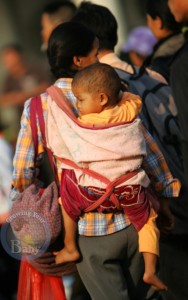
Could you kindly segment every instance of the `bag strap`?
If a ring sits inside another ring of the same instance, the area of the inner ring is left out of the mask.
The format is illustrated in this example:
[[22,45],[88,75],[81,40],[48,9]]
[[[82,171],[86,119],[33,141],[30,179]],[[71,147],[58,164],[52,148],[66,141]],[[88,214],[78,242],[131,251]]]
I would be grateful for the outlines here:
[[45,126],[43,112],[42,108],[41,97],[40,96],[36,96],[31,99],[30,106],[30,121],[32,133],[33,140],[35,153],[35,161],[36,161],[38,150],[38,143],[37,124],[37,117],[38,115],[39,124],[45,149],[46,149],[49,159],[51,167],[53,171],[56,183],[58,184],[59,181],[58,178],[57,170],[54,163],[54,159],[52,153],[52,152],[47,146],[45,132]]
[[37,130],[36,111],[36,101],[34,99],[39,97],[35,97],[31,99],[30,106],[30,126],[31,124],[32,137],[34,145],[35,156],[35,160],[36,162],[36,158],[38,151],[38,143]]
[[60,108],[72,119],[75,121],[77,121],[77,119],[74,113],[73,108],[73,107],[70,102],[65,96],[61,90],[61,89],[54,85],[53,85],[48,88],[47,89],[48,94],[51,96],[52,100],[54,100],[59,107]]
[[83,211],[85,212],[89,212],[94,210],[102,204],[106,199],[106,198],[110,197],[110,199],[115,205],[118,209],[120,209],[120,205],[119,201],[116,196],[113,192],[115,187],[120,184],[137,175],[138,171],[133,171],[125,174],[113,181],[111,181],[102,175],[94,171],[87,168],[82,168],[72,161],[58,157],[56,158],[65,164],[66,164],[74,168],[75,169],[81,170],[84,173],[96,179],[101,181],[106,184],[107,184],[105,193],[96,201]]

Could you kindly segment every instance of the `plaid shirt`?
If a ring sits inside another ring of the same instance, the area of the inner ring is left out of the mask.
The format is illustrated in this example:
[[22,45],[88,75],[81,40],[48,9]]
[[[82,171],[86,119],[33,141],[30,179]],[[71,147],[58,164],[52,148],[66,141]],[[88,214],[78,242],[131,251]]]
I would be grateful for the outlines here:
[[[12,200],[16,198],[20,192],[21,192],[32,183],[35,177],[34,155],[34,151],[30,123],[30,98],[25,104],[21,120],[21,128],[18,137],[16,149],[13,164],[14,166],[11,197]],[[180,187],[179,181],[173,178],[164,159],[164,158],[150,134],[143,128],[146,141],[147,155],[144,161],[143,166],[150,178],[152,185],[161,197],[177,197],[179,193]],[[93,236],[100,236],[110,234],[123,229],[130,224],[130,221],[126,215],[120,212],[116,213],[99,213],[92,212],[81,215],[78,224],[80,235]],[[71,90],[71,83],[72,79],[60,79],[56,81],[55,85],[62,89],[66,97],[70,100],[76,110],[75,103],[75,98]],[[44,150],[39,125],[38,128],[38,158],[39,160]],[[48,94],[46,93],[41,95],[44,118],[46,120],[47,108],[47,100]]]

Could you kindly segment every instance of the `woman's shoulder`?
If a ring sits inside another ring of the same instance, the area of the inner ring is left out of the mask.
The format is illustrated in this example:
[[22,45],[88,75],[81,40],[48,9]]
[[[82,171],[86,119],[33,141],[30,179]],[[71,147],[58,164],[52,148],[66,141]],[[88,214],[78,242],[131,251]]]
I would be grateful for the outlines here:
[[[72,102],[73,101],[74,103],[75,99],[75,98],[72,92],[71,87],[72,78],[64,78],[62,79],[58,79],[54,84],[54,86],[56,86],[61,89],[61,90],[66,97]],[[41,99],[42,107],[44,114],[47,110],[47,106],[48,100],[49,95],[47,91],[45,91],[39,95],[40,99]],[[30,113],[30,105],[32,97],[25,101],[24,108],[24,112],[25,116],[29,117]]]
[[38,96],[35,96],[30,98],[25,101],[24,106],[22,117],[23,120],[23,118],[25,119],[29,119],[30,117],[30,106],[31,100],[35,97],[40,97],[42,105],[43,112],[44,111],[48,110],[47,109],[47,99],[48,95],[46,91],[44,92]]

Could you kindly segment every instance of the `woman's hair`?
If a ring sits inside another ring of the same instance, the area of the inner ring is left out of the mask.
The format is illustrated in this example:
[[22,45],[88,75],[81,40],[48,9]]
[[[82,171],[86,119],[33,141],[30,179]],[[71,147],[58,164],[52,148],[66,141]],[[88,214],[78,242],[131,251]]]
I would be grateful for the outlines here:
[[156,19],[158,17],[162,20],[163,28],[165,28],[174,32],[180,32],[181,30],[182,25],[180,23],[176,22],[174,17],[169,8],[168,4],[168,0],[147,0],[146,3],[146,14],[150,15],[152,19]]
[[75,22],[65,22],[56,27],[53,31],[49,39],[47,53],[49,63],[51,68],[51,72],[52,72],[56,79],[63,77],[73,77],[76,71],[72,69],[73,61],[73,56],[87,56],[92,49],[94,44],[95,36],[90,30],[83,25]]
[[121,90],[121,81],[118,75],[114,69],[114,68],[107,64],[101,63],[96,63],[91,65],[90,65],[79,71],[75,76],[72,82],[72,88],[77,87],[75,86],[80,86],[84,87],[87,92],[93,94],[104,92],[107,96],[108,95],[109,100],[108,104],[116,104],[119,100],[119,94]]

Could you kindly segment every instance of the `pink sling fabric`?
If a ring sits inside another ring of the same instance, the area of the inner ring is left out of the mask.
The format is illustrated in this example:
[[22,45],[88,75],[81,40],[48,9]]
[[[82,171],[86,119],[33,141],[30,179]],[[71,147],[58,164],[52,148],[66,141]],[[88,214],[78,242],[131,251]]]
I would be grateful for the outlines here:
[[[87,212],[96,210],[100,212],[124,209],[132,222],[138,230],[146,223],[149,215],[149,203],[147,198],[145,195],[145,189],[138,185],[129,185],[125,187],[125,182],[138,174],[138,170],[126,173],[112,181],[98,173],[88,168],[81,167],[73,161],[61,157],[57,157],[58,160],[62,161],[63,165],[68,165],[70,169],[74,169],[74,171],[70,170],[63,170],[61,182],[61,195],[64,208],[71,218],[76,221],[82,212]],[[97,199],[87,191],[84,191],[82,186],[78,184],[75,174],[75,170],[80,170],[84,174],[94,178],[98,181],[104,182],[106,188],[102,190],[102,194]],[[89,129],[93,129],[93,126],[83,126],[76,118],[70,106],[69,102],[62,94],[61,90],[54,86],[49,88],[48,92],[59,107],[65,113],[79,126]],[[118,195],[124,195],[119,202]],[[104,128],[114,127],[114,125],[110,126],[108,125],[103,127]],[[116,187],[122,184],[124,184],[122,187]]]
[[[130,184],[140,184],[146,187],[149,185],[149,180],[144,170],[140,169],[143,158],[146,154],[145,142],[141,128],[141,120],[137,119],[133,122],[116,124],[99,127],[94,128],[90,126],[81,125],[73,115],[73,111],[67,113],[66,103],[66,99],[64,99],[62,91],[56,87],[59,91],[58,97],[61,99],[56,103],[56,95],[51,93],[47,100],[48,106],[48,110],[46,126],[47,140],[48,147],[50,148],[55,156],[61,157],[72,161],[83,168],[88,168],[106,177],[111,181],[131,171],[139,169],[139,173],[128,180]],[[84,176],[80,170],[74,170],[79,184],[85,186],[96,186],[102,188],[107,187],[104,183],[91,177],[86,174]],[[62,163],[60,168],[67,169],[72,169],[64,163]]]

